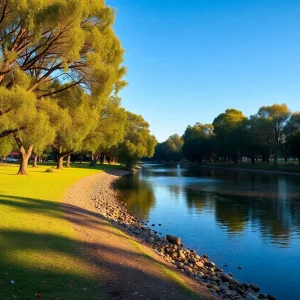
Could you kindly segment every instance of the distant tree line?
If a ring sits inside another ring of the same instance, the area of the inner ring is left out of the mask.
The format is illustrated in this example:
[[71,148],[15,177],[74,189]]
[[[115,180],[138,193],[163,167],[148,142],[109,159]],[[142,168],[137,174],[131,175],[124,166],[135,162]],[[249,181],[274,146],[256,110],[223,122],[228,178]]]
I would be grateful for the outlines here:
[[[157,144],[153,159],[159,161],[178,161],[185,159],[193,163],[212,162],[232,162],[236,164],[244,157],[249,159],[254,165],[258,159],[262,162],[269,163],[271,158],[276,165],[280,156],[285,159],[292,158],[298,159],[300,165],[300,112],[296,112],[292,113],[286,104],[274,104],[270,106],[262,106],[256,114],[250,116],[250,118],[245,117],[241,111],[234,109],[228,109],[216,117],[212,124],[205,124],[197,123],[193,126],[188,126],[185,131],[182,137],[175,135],[171,136],[167,141]],[[178,142],[173,143],[174,139]]]
[[101,1],[72,0],[66,1],[37,1],[23,0],[2,0],[0,4],[0,156],[5,156],[15,148],[19,151],[21,158],[19,174],[28,174],[27,166],[29,158],[33,156],[36,162],[38,155],[42,155],[45,150],[50,148],[57,154],[57,168],[61,169],[65,158],[68,167],[71,153],[90,152],[91,164],[95,164],[101,154],[116,157],[130,169],[139,158],[152,155],[156,142],[154,136],[150,135],[148,123],[140,116],[124,110],[120,105],[121,100],[117,93],[128,84],[123,79],[127,69],[122,65],[124,51],[119,40],[112,29],[116,12]]

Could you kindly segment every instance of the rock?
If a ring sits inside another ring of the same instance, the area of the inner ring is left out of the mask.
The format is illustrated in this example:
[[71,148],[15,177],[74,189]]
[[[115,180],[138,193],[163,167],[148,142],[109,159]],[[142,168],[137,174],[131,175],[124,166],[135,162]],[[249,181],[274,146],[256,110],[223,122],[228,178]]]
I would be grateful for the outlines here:
[[198,262],[196,262],[196,266],[200,268],[203,268],[204,266],[204,264],[200,261]]
[[255,291],[256,292],[257,292],[261,289],[260,288],[257,284],[252,283],[254,284],[250,284],[251,289]]
[[232,277],[228,274],[222,273],[221,272],[220,277],[223,281],[227,282],[232,280]]
[[215,267],[215,264],[212,262],[209,261],[205,263],[206,266],[211,267]]
[[267,295],[267,299],[274,300],[277,298],[273,295],[269,294]]
[[184,264],[181,262],[176,261],[175,264],[176,265],[178,269],[184,269]]
[[201,278],[205,276],[205,274],[203,272],[199,271],[200,272],[196,272],[196,276],[200,277]]
[[166,235],[166,239],[172,244],[176,245],[180,245],[181,244],[181,240],[180,237],[170,235]]
[[221,283],[219,287],[221,287],[219,288],[225,290],[229,288],[229,283],[227,282],[223,282],[225,283]]
[[267,295],[263,293],[260,293],[259,295],[259,299],[263,299],[267,298]]
[[190,257],[192,258],[189,258],[188,262],[191,263],[195,263],[196,261],[194,257]]
[[259,298],[258,298],[254,295],[250,293],[247,293],[245,296],[245,300],[259,300]]
[[154,237],[150,237],[149,240],[150,243],[154,243],[155,240]]
[[216,285],[211,285],[211,289],[212,287],[216,292],[220,292],[220,287]]
[[212,276],[210,279],[210,280],[215,281],[221,281],[221,279],[220,278],[216,276]]
[[241,266],[237,266],[239,267],[237,268],[241,270],[243,268]]

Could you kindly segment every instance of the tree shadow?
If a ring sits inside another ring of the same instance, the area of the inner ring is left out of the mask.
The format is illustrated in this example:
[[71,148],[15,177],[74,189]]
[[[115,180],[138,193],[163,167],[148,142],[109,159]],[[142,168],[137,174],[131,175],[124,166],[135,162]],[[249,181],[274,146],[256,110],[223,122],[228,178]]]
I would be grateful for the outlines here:
[[[109,222],[97,213],[72,205],[45,200],[22,197],[16,197],[0,194],[0,205],[8,207],[3,212],[8,214],[10,209],[17,209],[28,214],[28,222],[37,215],[50,217],[52,221],[68,218],[71,222],[79,226],[83,232],[80,234],[88,234],[101,230],[102,234],[119,237],[121,244],[111,244],[91,238],[83,240],[68,236],[61,232],[39,232],[38,228],[34,230],[6,228],[0,223],[0,281],[1,299],[29,299],[41,296],[46,299],[141,299],[142,294],[147,299],[190,299],[197,299],[199,295],[189,292],[171,280],[167,280],[163,272],[153,273],[142,265],[145,258],[140,252],[124,247],[122,243],[128,238],[116,230],[112,230]],[[170,269],[168,265],[155,260],[151,262]]]

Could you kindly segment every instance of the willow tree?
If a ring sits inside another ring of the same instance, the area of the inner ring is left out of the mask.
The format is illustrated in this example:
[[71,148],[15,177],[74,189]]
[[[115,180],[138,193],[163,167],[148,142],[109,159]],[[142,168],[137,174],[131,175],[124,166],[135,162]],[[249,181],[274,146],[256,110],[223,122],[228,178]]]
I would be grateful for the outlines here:
[[124,128],[126,116],[126,113],[124,109],[120,107],[121,98],[114,96],[110,96],[103,104],[99,111],[96,121],[96,126],[88,135],[84,140],[84,148],[91,153],[91,166],[95,165],[101,154],[104,155],[108,153],[112,147],[116,146],[120,142],[124,139]]
[[134,114],[130,112],[126,112],[125,132],[124,141],[118,145],[118,153],[120,161],[125,164],[127,169],[131,169],[138,161],[140,159],[144,157],[153,157],[155,147],[157,142],[154,136],[150,134],[149,125],[143,118],[142,116]]
[[[105,5],[104,1],[66,0],[44,0],[40,1],[22,0],[3,0],[0,4],[0,86],[7,89],[13,89],[21,84],[19,78],[28,78],[26,87],[27,91],[34,93],[37,100],[36,105],[38,109],[40,99],[46,98],[50,101],[54,100],[54,105],[59,94],[75,86],[81,86],[88,94],[99,96],[92,99],[97,100],[101,97],[108,97],[113,90],[117,93],[126,83],[121,79],[127,70],[120,65],[123,61],[123,50],[119,40],[114,33],[112,27],[115,15],[115,11]],[[18,127],[6,127],[0,134],[0,138],[24,130],[30,125],[23,124]],[[9,112],[0,106],[1,117]],[[26,102],[26,98],[20,98],[20,102]],[[28,146],[33,149],[33,144]]]

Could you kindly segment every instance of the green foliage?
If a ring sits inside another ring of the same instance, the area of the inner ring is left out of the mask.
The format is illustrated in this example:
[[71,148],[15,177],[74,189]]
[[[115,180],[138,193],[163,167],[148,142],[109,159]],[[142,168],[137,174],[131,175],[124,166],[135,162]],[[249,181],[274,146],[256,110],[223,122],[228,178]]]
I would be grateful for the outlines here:
[[130,112],[127,112],[126,120],[125,125],[125,132],[124,141],[118,145],[118,155],[121,162],[125,164],[128,169],[132,168],[138,161],[140,159],[144,157],[152,157],[154,153],[155,146],[157,142],[154,136],[150,134],[149,128],[149,124],[139,115],[134,114]]
[[155,148],[155,152],[153,157],[152,159],[156,161],[180,161],[182,158],[182,147],[184,142],[182,138],[177,134],[172,134],[166,141],[162,143],[158,143]]

